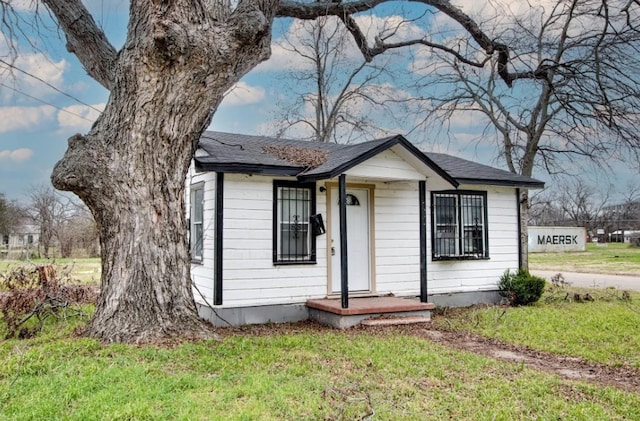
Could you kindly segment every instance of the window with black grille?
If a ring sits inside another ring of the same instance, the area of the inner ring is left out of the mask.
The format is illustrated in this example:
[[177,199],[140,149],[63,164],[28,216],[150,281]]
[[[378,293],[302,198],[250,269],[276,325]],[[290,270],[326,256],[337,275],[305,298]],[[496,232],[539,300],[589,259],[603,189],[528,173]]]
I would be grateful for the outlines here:
[[434,260],[476,258],[488,258],[487,235],[487,217],[486,192],[475,192],[450,191],[446,192],[432,192],[432,256]]
[[312,232],[310,221],[310,217],[315,214],[315,183],[301,183],[293,181],[274,181],[274,224],[273,261],[280,264],[295,263],[316,263],[315,239]]

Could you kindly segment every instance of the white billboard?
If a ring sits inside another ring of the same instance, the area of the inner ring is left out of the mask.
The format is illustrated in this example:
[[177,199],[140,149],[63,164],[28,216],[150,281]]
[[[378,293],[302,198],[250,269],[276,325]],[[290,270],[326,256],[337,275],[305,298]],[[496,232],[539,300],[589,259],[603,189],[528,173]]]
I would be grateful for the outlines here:
[[583,227],[536,227],[530,226],[528,229],[528,252],[557,252],[582,251],[586,251],[586,229]]

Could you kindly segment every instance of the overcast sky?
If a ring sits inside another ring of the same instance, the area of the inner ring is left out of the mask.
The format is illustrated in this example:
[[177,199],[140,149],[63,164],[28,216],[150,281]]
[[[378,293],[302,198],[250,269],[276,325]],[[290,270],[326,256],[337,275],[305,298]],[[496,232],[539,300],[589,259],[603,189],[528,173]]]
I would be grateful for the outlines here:
[[[63,40],[50,24],[40,28],[40,36],[32,38],[36,45],[36,49],[22,43],[12,71],[0,62],[0,191],[10,199],[25,201],[31,186],[50,184],[49,177],[53,167],[66,151],[66,140],[75,133],[86,133],[108,100],[108,92],[87,75],[75,57],[66,52]],[[273,134],[274,122],[278,114],[279,98],[286,94],[282,86],[283,71],[301,66],[299,60],[279,46],[283,33],[295,38],[299,29],[293,20],[285,20],[276,25],[272,58],[248,74],[226,97],[214,117],[210,129],[249,134]],[[473,115],[466,115],[457,121],[452,121],[448,133],[440,133],[427,139],[424,133],[408,135],[409,139],[420,147],[454,154],[461,157],[504,168],[496,158],[495,141],[478,142],[477,135],[482,129]],[[124,40],[128,10],[127,0],[98,1],[92,0],[85,3],[116,48],[120,48]],[[412,127],[402,125],[380,118],[381,132],[406,133]],[[405,95],[401,80],[385,80],[386,90],[396,90],[398,96]],[[0,42],[0,58],[6,58],[7,42]],[[374,17],[369,17],[369,26],[374,29],[378,23]],[[620,181],[632,176],[624,167]],[[15,6],[28,5],[30,1],[14,1]],[[541,173],[537,178],[546,179]],[[466,1],[471,5],[479,2]]]

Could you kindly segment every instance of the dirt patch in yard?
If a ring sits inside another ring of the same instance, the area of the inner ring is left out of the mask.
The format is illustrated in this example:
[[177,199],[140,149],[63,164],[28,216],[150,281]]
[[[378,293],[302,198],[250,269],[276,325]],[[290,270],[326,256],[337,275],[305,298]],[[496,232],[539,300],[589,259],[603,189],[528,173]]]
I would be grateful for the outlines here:
[[425,338],[434,342],[461,350],[475,353],[499,360],[523,364],[528,367],[557,375],[566,379],[587,381],[594,384],[612,386],[636,393],[640,393],[640,370],[630,367],[615,367],[586,361],[580,358],[570,357],[534,350],[526,347],[509,344],[493,339],[470,333],[435,329],[430,325],[417,325],[393,327],[397,331]]
[[[411,325],[366,327],[360,326],[344,331],[345,334],[357,335],[365,332],[371,334],[384,335],[399,333],[420,337],[441,345],[486,356],[498,360],[522,364],[533,369],[550,373],[566,379],[584,381],[599,385],[611,386],[635,393],[640,393],[640,370],[630,367],[615,367],[589,362],[579,358],[563,356],[531,349],[526,347],[508,344],[497,340],[470,333],[438,329],[429,323]],[[311,330],[316,331],[327,331],[333,329],[311,321],[290,324],[255,325],[237,328],[220,329],[222,336],[247,334],[256,335],[293,334]]]

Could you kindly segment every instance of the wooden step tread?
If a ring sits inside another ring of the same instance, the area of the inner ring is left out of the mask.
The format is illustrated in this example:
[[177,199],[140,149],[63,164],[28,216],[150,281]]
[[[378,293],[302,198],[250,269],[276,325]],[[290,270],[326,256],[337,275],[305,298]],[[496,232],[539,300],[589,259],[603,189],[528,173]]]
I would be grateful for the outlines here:
[[407,317],[389,317],[368,319],[362,320],[360,324],[367,326],[383,326],[400,325],[409,324],[426,323],[430,321],[430,317],[418,316],[409,316]]

